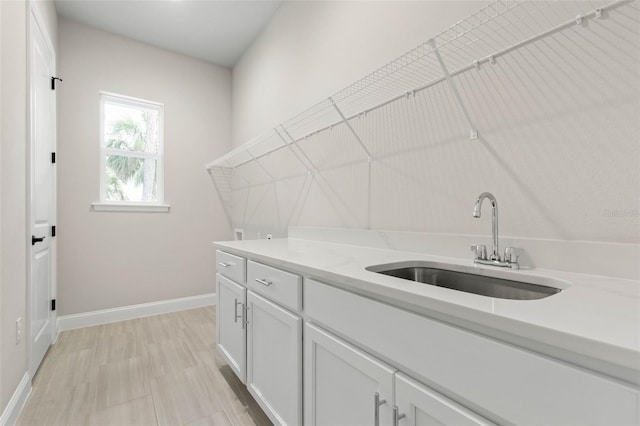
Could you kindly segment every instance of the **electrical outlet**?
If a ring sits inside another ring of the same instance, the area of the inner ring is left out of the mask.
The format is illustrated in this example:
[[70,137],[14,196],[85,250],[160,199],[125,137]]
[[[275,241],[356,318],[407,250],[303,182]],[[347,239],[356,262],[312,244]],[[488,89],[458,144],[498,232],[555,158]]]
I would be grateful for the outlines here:
[[20,343],[22,339],[23,332],[23,328],[22,317],[19,317],[16,321],[16,345],[20,344]]

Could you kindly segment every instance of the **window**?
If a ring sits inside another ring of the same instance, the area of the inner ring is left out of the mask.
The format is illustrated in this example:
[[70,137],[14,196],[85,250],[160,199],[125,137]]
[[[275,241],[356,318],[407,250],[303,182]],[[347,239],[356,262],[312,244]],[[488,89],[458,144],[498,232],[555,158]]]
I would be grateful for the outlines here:
[[142,206],[159,206],[163,206],[163,104],[107,93],[101,93],[101,172],[100,203],[95,203],[94,208],[98,210],[122,210],[121,206]]

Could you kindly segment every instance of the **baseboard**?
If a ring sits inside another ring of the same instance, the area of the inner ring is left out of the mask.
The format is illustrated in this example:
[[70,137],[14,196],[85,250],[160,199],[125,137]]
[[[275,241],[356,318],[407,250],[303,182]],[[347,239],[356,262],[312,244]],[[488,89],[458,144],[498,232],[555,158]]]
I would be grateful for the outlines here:
[[0,426],[10,425],[11,426],[15,424],[22,410],[31,390],[31,383],[28,371],[23,377],[8,403],[0,416]]
[[121,321],[166,313],[208,306],[216,304],[216,293],[210,293],[202,295],[141,304],[69,315],[59,316],[57,320],[58,332],[62,331]]

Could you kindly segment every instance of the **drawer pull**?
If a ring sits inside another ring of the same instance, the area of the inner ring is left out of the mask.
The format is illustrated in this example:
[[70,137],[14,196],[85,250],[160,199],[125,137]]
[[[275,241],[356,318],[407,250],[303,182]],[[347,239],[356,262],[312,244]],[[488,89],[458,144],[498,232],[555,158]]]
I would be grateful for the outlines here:
[[223,268],[227,268],[228,267],[232,265],[230,263],[220,262],[219,261],[218,265]]
[[387,400],[380,400],[380,395],[377,391],[374,395],[374,426],[379,426],[379,408],[380,406],[385,404]]
[[255,281],[259,283],[264,285],[265,286],[269,286],[273,283],[272,282],[265,279],[256,278]]

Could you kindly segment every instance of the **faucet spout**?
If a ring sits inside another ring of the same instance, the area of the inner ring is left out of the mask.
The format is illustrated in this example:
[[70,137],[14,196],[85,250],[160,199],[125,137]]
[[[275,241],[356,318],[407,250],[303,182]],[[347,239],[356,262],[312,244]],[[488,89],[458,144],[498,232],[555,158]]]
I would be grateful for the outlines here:
[[473,217],[477,218],[481,218],[481,207],[484,200],[488,198],[491,203],[492,209],[492,227],[493,249],[489,260],[500,261],[498,235],[498,206],[496,198],[491,193],[487,192],[483,192],[478,198],[475,203],[473,213]]

